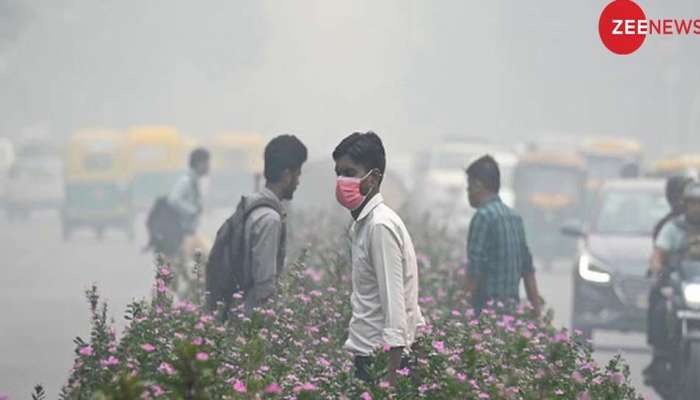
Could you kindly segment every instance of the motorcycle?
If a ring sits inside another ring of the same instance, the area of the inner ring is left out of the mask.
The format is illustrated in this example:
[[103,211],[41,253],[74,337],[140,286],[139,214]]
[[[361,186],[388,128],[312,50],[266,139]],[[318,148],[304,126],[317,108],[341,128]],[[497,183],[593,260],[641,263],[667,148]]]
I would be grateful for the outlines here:
[[666,317],[668,354],[664,370],[657,373],[651,385],[660,396],[665,399],[677,399],[684,400],[697,399],[700,392],[700,261],[683,261],[669,273],[667,284],[661,289],[666,305]]

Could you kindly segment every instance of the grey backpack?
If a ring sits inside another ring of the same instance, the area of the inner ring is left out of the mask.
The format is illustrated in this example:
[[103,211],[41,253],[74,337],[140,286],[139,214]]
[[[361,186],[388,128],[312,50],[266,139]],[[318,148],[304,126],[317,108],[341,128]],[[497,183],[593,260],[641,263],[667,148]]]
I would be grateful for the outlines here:
[[222,301],[227,308],[233,294],[240,291],[244,292],[250,289],[253,284],[252,272],[245,261],[246,252],[245,245],[245,223],[251,212],[260,207],[270,207],[282,216],[282,211],[278,202],[268,198],[260,198],[256,200],[250,201],[246,197],[242,197],[233,215],[227,219],[219,229],[206,266],[206,289],[208,293],[207,304],[208,311],[216,311],[217,303]]

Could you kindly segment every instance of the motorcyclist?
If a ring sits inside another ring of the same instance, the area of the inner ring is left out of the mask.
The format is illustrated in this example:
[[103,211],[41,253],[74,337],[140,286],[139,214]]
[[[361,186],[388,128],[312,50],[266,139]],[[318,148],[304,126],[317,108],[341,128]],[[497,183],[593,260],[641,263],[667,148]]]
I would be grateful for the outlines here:
[[[650,263],[650,272],[658,277],[657,282],[650,291],[647,331],[648,341],[653,348],[653,357],[651,363],[644,371],[645,382],[649,383],[662,376],[667,370],[669,352],[665,320],[666,305],[661,290],[666,283],[670,267],[676,265],[684,258],[690,256],[694,258],[700,254],[695,254],[700,247],[700,183],[691,181],[686,178],[671,178],[668,183],[667,190],[668,200],[672,207],[671,213],[661,221],[655,232],[654,249]],[[674,202],[673,193],[683,187],[681,202]]]

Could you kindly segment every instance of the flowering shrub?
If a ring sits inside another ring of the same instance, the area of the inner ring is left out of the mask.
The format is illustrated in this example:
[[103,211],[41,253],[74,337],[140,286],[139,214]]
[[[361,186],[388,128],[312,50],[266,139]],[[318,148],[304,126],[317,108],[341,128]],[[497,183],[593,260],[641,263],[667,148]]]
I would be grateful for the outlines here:
[[298,261],[289,267],[275,299],[246,318],[238,294],[227,324],[221,324],[201,309],[202,293],[191,301],[174,302],[170,287],[174,272],[161,261],[157,267],[152,299],[135,302],[127,308],[128,326],[120,339],[107,321],[107,305],[101,303],[95,286],[87,291],[92,317],[90,340],[76,339],[76,360],[60,397],[67,399],[97,398],[239,399],[270,398],[321,399],[347,398],[351,399],[418,398],[449,399],[638,399],[628,380],[629,370],[617,356],[602,368],[592,360],[590,345],[576,333],[554,329],[547,320],[533,319],[526,307],[514,308],[494,303],[477,319],[471,309],[460,302],[458,279],[461,269],[459,259],[442,259],[428,247],[421,256],[421,302],[430,324],[423,329],[409,356],[408,367],[399,371],[399,379],[393,388],[385,380],[389,354],[383,349],[377,349],[369,384],[354,379],[352,357],[342,349],[350,316],[349,265],[346,246],[334,241],[344,235],[322,234],[323,223],[319,222],[313,232],[297,232],[299,242],[311,245],[315,252],[302,252]]

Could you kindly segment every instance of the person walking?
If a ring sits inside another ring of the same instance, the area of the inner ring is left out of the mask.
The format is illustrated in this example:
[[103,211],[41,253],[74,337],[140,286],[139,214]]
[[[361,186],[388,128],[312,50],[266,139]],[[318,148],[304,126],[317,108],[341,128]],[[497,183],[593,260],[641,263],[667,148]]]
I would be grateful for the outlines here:
[[523,279],[528,299],[536,315],[540,314],[540,299],[532,256],[528,246],[522,218],[512,209],[504,204],[498,195],[500,188],[500,172],[497,162],[489,155],[485,155],[472,163],[466,171],[468,183],[468,194],[470,205],[477,210],[470,223],[468,234],[467,255],[468,262],[466,291],[468,300],[479,314],[489,301],[500,301],[515,304],[519,302],[519,283]]

